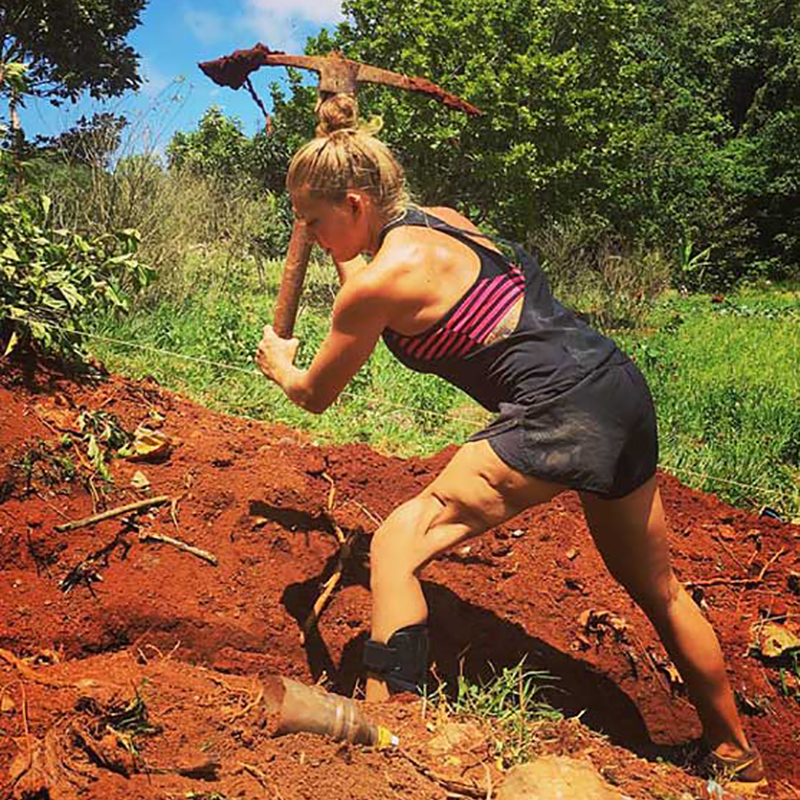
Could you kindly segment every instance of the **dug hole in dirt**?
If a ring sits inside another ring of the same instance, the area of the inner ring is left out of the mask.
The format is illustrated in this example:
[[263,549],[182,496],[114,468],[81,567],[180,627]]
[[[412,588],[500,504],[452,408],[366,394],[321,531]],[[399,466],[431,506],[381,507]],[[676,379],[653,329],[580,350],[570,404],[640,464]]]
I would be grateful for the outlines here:
[[[361,445],[317,447],[302,433],[209,411],[151,382],[113,377],[81,382],[42,366],[23,372],[5,364],[0,396],[0,798],[115,798],[221,800],[237,798],[354,798],[370,800],[495,796],[504,800],[540,796],[514,789],[496,749],[496,730],[487,719],[460,720],[408,694],[365,711],[371,719],[399,736],[401,746],[379,749],[303,732],[276,736],[274,709],[264,700],[276,675],[350,696],[359,691],[361,653],[369,627],[368,538],[380,520],[434,477],[453,454],[452,448],[429,459],[387,457]],[[547,698],[566,718],[538,724],[534,738],[536,756],[568,756],[592,767],[601,796],[684,800],[708,796],[710,785],[684,770],[685,746],[700,730],[677,675],[645,618],[605,571],[587,533],[576,495],[565,494],[547,506],[524,514],[426,567],[422,577],[430,607],[434,674],[451,686],[461,673],[472,683],[519,664],[551,674]],[[800,612],[799,528],[724,505],[662,473],[660,480],[670,521],[674,564],[718,632],[749,734],[763,754],[770,781],[760,796],[798,798],[800,782],[800,685],[797,674]],[[161,496],[164,502],[72,529],[64,526],[100,511]],[[317,624],[306,623],[326,584],[331,591]],[[138,430],[141,441],[114,442],[115,434]]]

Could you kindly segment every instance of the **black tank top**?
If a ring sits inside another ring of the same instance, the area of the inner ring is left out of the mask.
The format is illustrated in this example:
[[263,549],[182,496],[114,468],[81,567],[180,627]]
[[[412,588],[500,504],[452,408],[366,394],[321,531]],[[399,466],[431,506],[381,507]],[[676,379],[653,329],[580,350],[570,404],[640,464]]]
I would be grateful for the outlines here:
[[[480,271],[474,283],[453,307],[433,325],[417,335],[405,336],[386,327],[383,338],[390,351],[412,370],[437,374],[460,388],[489,410],[498,411],[500,403],[532,405],[555,397],[574,386],[591,372],[604,365],[628,361],[614,342],[595,331],[552,297],[546,277],[533,256],[517,245],[497,240],[513,250],[512,258],[474,241],[470,236],[485,236],[457,228],[419,209],[409,208],[403,216],[385,226],[381,233],[379,245],[390,230],[402,226],[426,227],[454,237],[469,247],[480,258]],[[519,321],[514,330],[503,338],[486,343],[492,331],[521,296],[524,297]]]

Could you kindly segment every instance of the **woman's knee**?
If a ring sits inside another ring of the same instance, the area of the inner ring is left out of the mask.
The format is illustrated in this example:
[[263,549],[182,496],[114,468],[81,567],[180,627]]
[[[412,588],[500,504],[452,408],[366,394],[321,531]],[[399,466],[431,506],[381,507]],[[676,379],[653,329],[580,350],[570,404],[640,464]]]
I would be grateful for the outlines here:
[[370,549],[370,561],[373,580],[385,571],[389,571],[393,574],[408,574],[414,572],[422,555],[421,542],[443,508],[442,503],[432,496],[423,494],[415,497],[395,509],[376,531],[372,538]]

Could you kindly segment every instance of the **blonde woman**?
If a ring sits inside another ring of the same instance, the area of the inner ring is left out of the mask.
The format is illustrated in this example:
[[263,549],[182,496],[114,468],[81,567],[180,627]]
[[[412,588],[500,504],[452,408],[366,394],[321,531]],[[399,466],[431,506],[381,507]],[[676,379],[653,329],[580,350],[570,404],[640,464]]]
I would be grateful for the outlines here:
[[427,607],[417,574],[424,564],[449,549],[570,488],[579,493],[588,526],[607,567],[648,616],[685,681],[702,722],[711,765],[748,782],[763,779],[762,761],[743,731],[715,633],[671,570],[665,520],[656,480],[657,442],[655,415],[648,387],[636,367],[611,341],[590,328],[554,300],[535,260],[519,248],[510,259],[466,218],[448,207],[419,209],[409,205],[401,168],[380,140],[356,127],[355,100],[341,94],[321,104],[319,134],[294,155],[286,180],[297,217],[336,264],[342,284],[334,304],[330,331],[307,370],[293,366],[298,340],[283,340],[267,325],[255,356],[260,369],[300,407],[319,414],[332,404],[381,340],[409,368],[438,374],[499,415],[461,447],[442,473],[423,491],[396,509],[374,535],[371,546],[372,635],[364,650],[368,701],[380,701],[391,692],[421,688],[428,669]]

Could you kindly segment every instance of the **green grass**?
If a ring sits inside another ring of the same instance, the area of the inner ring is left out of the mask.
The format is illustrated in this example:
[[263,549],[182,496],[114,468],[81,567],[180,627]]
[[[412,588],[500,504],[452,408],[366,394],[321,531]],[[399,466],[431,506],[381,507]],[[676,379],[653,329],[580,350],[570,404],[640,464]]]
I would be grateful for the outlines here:
[[781,694],[786,697],[791,697],[800,702],[800,652],[793,650],[786,654],[786,665],[780,667],[780,673]]
[[483,682],[470,683],[461,675],[453,693],[446,684],[441,686],[427,700],[445,719],[452,716],[490,721],[494,733],[494,755],[503,762],[505,768],[527,761],[533,756],[537,742],[537,729],[540,722],[563,720],[563,715],[543,699],[542,693],[554,679],[547,673],[526,669],[524,657],[516,666],[503,668],[502,672]]
[[717,493],[732,504],[747,506],[770,505],[793,519],[800,516],[800,305],[800,293],[741,293],[714,304],[708,296],[666,297],[649,316],[648,329],[621,337],[621,342],[643,369],[653,392],[659,416],[662,465],[692,486]]
[[[800,292],[768,289],[740,291],[715,304],[707,295],[681,297],[672,293],[661,299],[638,330],[610,331],[645,372],[657,402],[661,440],[661,464],[691,486],[716,493],[730,503],[751,507],[769,505],[792,519],[800,514]],[[95,322],[97,334],[233,366],[233,370],[96,341],[91,347],[110,369],[137,377],[149,376],[211,408],[305,430],[320,442],[364,442],[382,451],[402,455],[431,454],[451,443],[459,443],[491,417],[461,392],[432,376],[413,373],[394,360],[382,342],[337,403],[323,415],[312,415],[292,405],[274,385],[255,372],[252,357],[264,324],[272,319],[281,265],[271,262],[265,287],[260,286],[249,263],[233,264],[190,254],[183,269],[195,291],[179,303],[162,294],[124,317],[108,316]],[[310,266],[295,333],[302,342],[297,363],[307,366],[326,333],[336,282],[332,267]]]

